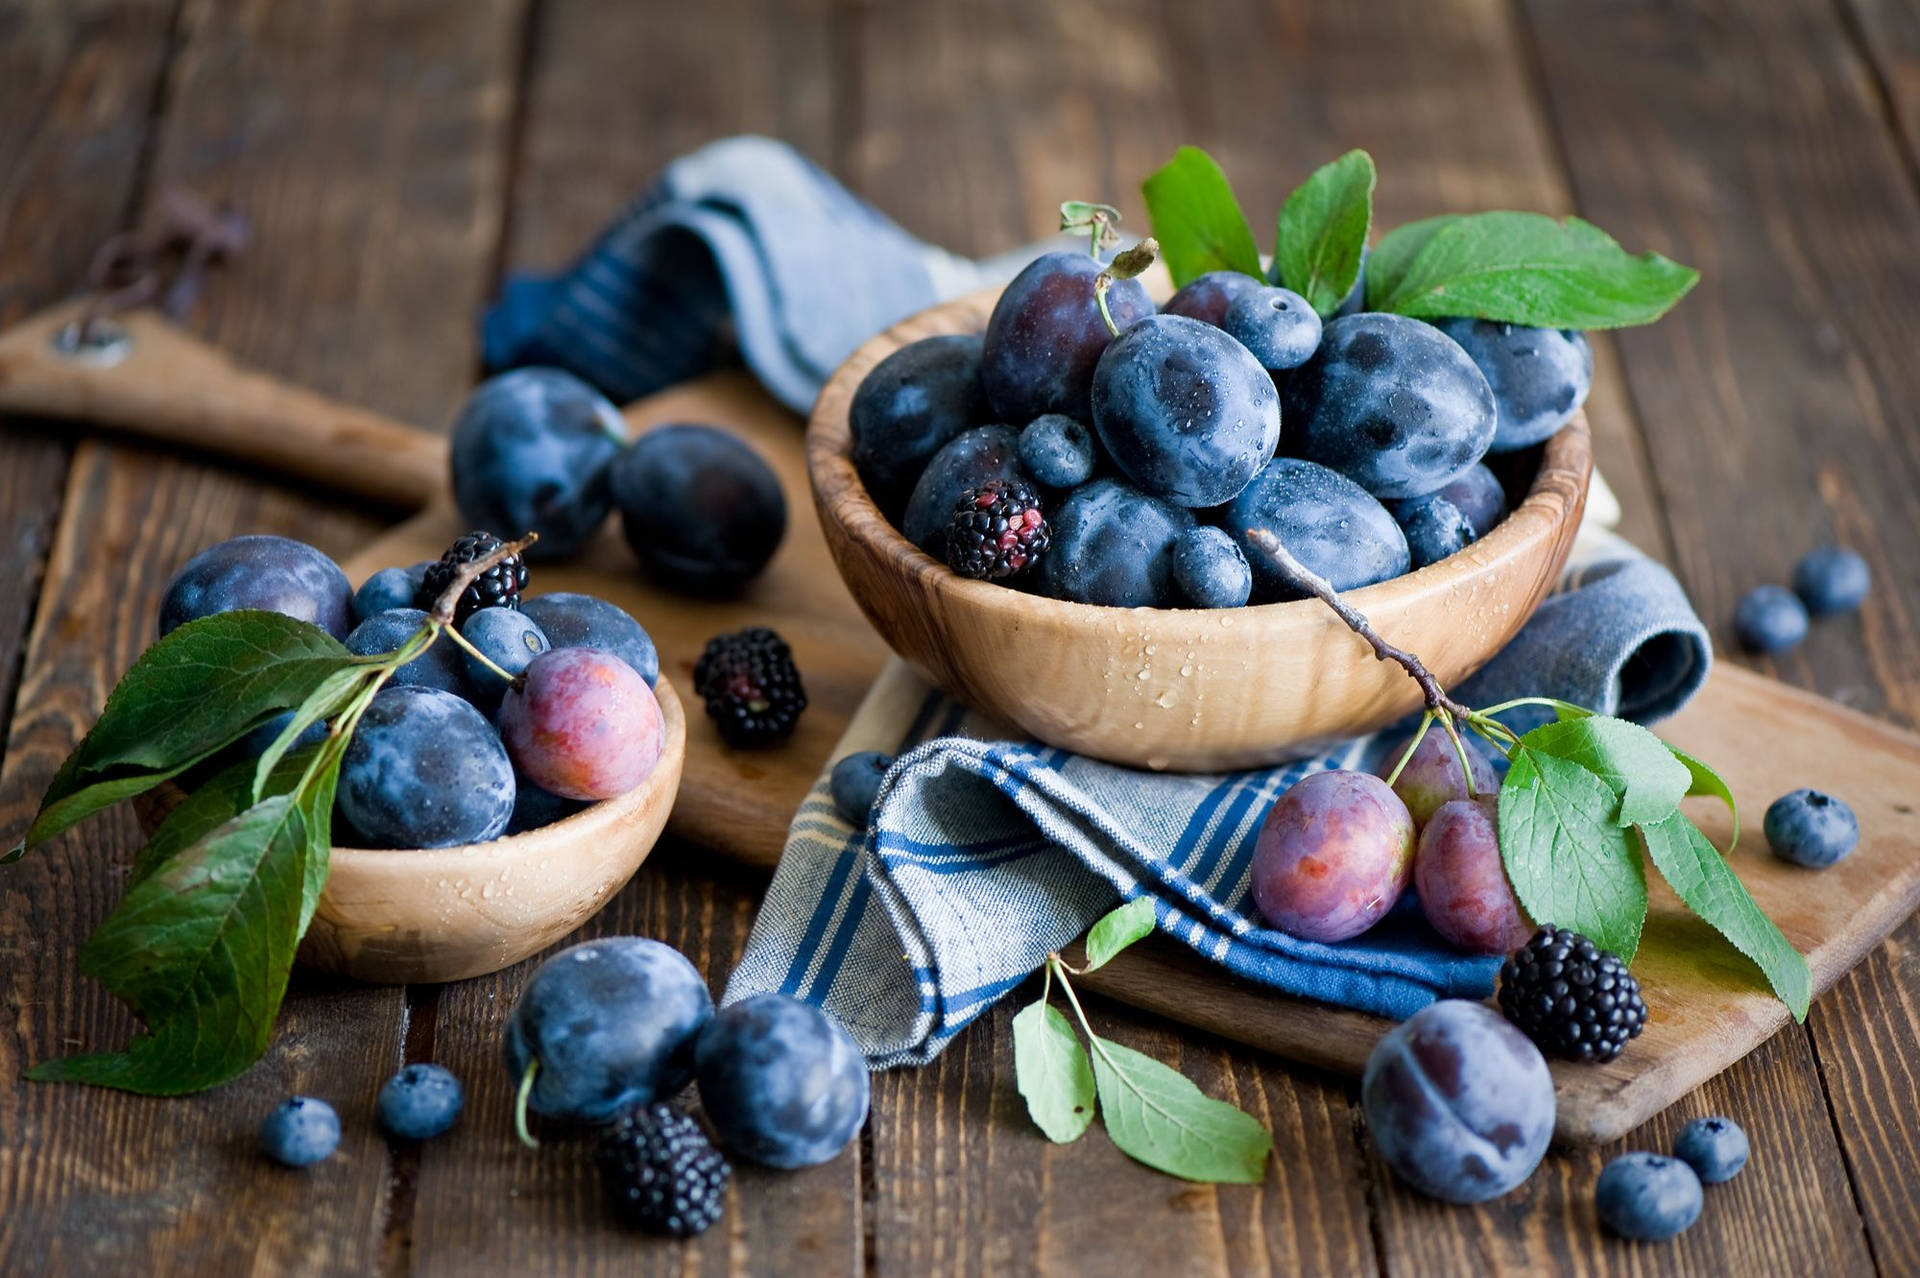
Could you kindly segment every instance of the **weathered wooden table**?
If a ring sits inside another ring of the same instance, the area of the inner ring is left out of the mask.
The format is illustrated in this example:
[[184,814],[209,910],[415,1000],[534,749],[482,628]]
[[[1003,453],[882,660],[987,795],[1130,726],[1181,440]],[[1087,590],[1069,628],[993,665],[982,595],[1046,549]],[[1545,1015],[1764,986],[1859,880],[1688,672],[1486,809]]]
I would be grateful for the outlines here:
[[[1582,211],[1635,248],[1653,246],[1704,269],[1702,286],[1661,326],[1601,342],[1590,412],[1632,536],[1671,561],[1718,632],[1742,590],[1783,576],[1802,549],[1835,538],[1867,553],[1879,586],[1860,619],[1824,625],[1774,673],[1908,725],[1920,720],[1920,15],[1893,0],[1218,3],[814,0],[682,3],[135,0],[0,0],[0,323],[74,290],[93,250],[168,182],[231,198],[255,217],[256,248],[208,292],[191,326],[245,361],[412,421],[442,424],[474,375],[473,317],[504,269],[561,263],[670,157],[715,136],[750,129],[790,138],[918,233],[966,252],[1004,249],[1045,231],[1061,197],[1115,198],[1140,225],[1136,182],[1183,140],[1210,146],[1254,210],[1270,210],[1307,168],[1354,144],[1378,158],[1383,221],[1489,206]],[[447,988],[298,986],[269,1057],[236,1084],[168,1102],[21,1081],[31,1062],[128,1035],[129,1017],[74,972],[77,944],[115,901],[138,831],[120,812],[0,874],[0,1273],[764,1273],[1920,1273],[1920,924],[1910,922],[1793,1028],[1627,1142],[1661,1148],[1687,1117],[1724,1111],[1748,1126],[1756,1158],[1676,1244],[1637,1248],[1602,1235],[1590,1199],[1606,1150],[1552,1155],[1525,1189],[1482,1209],[1448,1208],[1404,1191],[1368,1149],[1352,1087],[1107,1007],[1101,1031],[1175,1064],[1272,1125],[1280,1152],[1262,1188],[1191,1187],[1134,1166],[1099,1135],[1053,1149],[1026,1122],[1012,1080],[1007,1010],[984,1019],[931,1068],[877,1077],[871,1123],[857,1147],[827,1167],[785,1176],[743,1168],[725,1224],[689,1246],[625,1236],[605,1224],[582,1144],[529,1153],[510,1143],[497,1030],[526,969]],[[31,421],[0,422],[0,833],[13,834],[119,674],[148,641],[162,584],[195,548],[241,531],[283,531],[345,553],[384,519],[259,477]],[[760,884],[690,847],[665,848],[589,931],[647,933],[678,945],[718,981],[742,946]],[[470,1083],[471,1115],[453,1135],[421,1149],[389,1147],[370,1122],[374,1090],[403,1059],[444,1060]],[[258,1116],[295,1088],[334,1098],[348,1131],[339,1157],[305,1175],[276,1173],[252,1149]]]

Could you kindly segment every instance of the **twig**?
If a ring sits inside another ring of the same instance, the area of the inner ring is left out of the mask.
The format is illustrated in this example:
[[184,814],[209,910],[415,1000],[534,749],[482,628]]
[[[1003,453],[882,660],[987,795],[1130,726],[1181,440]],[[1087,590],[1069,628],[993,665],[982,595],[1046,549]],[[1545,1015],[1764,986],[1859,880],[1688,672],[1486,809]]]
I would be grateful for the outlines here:
[[444,626],[452,628],[459,598],[470,585],[486,572],[506,559],[525,550],[539,540],[538,533],[530,532],[519,540],[504,544],[492,552],[463,566],[456,572],[452,581],[435,603],[431,613],[432,618]]

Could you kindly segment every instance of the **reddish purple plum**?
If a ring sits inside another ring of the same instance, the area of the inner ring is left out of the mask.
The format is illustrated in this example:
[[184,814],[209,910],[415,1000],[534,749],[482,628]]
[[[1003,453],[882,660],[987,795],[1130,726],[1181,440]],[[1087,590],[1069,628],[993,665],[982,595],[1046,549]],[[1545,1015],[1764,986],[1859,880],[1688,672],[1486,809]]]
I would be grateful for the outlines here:
[[[1058,250],[1036,258],[1007,285],[991,313],[985,334],[980,375],[990,406],[1003,422],[1021,425],[1047,413],[1063,413],[1083,422],[1091,421],[1091,389],[1097,362],[1112,337],[1096,303],[1095,282],[1106,267],[1087,254]],[[1108,310],[1120,331],[1154,312],[1154,304],[1138,279],[1115,280],[1107,294]]]
[[1532,932],[1505,875],[1497,837],[1496,798],[1490,793],[1474,800],[1456,800],[1443,804],[1424,825],[1416,851],[1414,881],[1424,915],[1435,930],[1454,947],[1476,954],[1508,954],[1525,944]]
[[579,647],[552,650],[535,657],[503,700],[498,720],[502,738],[518,770],[542,789],[565,798],[585,801],[610,798],[631,791],[650,775],[661,756],[664,734],[658,703],[644,680],[620,657],[603,649]]
[[[1468,797],[1457,752],[1447,734],[1437,726],[1428,729],[1392,787],[1413,817],[1416,827],[1424,827],[1441,805]],[[1475,795],[1497,794],[1500,783],[1489,760],[1470,736],[1463,734],[1461,740],[1469,758]],[[1382,777],[1390,775],[1407,747],[1403,741],[1390,750],[1378,768]]]
[[1415,847],[1415,826],[1406,806],[1378,776],[1345,770],[1314,773],[1292,786],[1269,811],[1258,837],[1251,872],[1252,895],[1261,913],[1272,926],[1302,939],[1328,942],[1345,940],[1368,930],[1391,908],[1409,883]]

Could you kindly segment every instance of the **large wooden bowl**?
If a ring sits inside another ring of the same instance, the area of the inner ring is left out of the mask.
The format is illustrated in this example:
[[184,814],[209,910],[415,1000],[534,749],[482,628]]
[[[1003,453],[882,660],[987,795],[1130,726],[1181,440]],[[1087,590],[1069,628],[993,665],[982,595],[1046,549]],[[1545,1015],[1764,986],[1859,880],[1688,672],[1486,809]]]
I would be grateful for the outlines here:
[[[850,459],[849,407],[855,390],[874,364],[909,342],[931,336],[983,331],[996,294],[987,291],[922,312],[864,344],[837,370],[816,403],[807,435],[808,462],[815,504],[833,557],[855,600],[890,647],[951,695],[1051,745],[1131,766],[1196,772],[1271,764],[1392,722],[1420,705],[1418,688],[1398,666],[1375,661],[1370,648],[1316,600],[1224,610],[1118,609],[1064,602],[960,577],[909,543],[874,506]],[[1558,580],[1580,522],[1592,466],[1590,433],[1581,415],[1548,442],[1525,499],[1489,535],[1452,558],[1347,595],[1387,639],[1420,654],[1445,685],[1465,679],[1510,640]]]

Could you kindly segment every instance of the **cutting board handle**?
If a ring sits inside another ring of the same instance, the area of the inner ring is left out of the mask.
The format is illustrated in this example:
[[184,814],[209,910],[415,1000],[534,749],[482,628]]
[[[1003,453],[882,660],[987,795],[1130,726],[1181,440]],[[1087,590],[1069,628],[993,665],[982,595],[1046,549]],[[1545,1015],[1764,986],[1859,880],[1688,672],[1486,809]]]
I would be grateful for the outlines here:
[[0,333],[0,412],[83,421],[256,464],[393,507],[411,510],[423,507],[445,483],[448,446],[443,438],[243,368],[152,310],[135,310],[104,321],[107,340],[78,350],[71,338],[86,301],[79,298],[38,313]]

